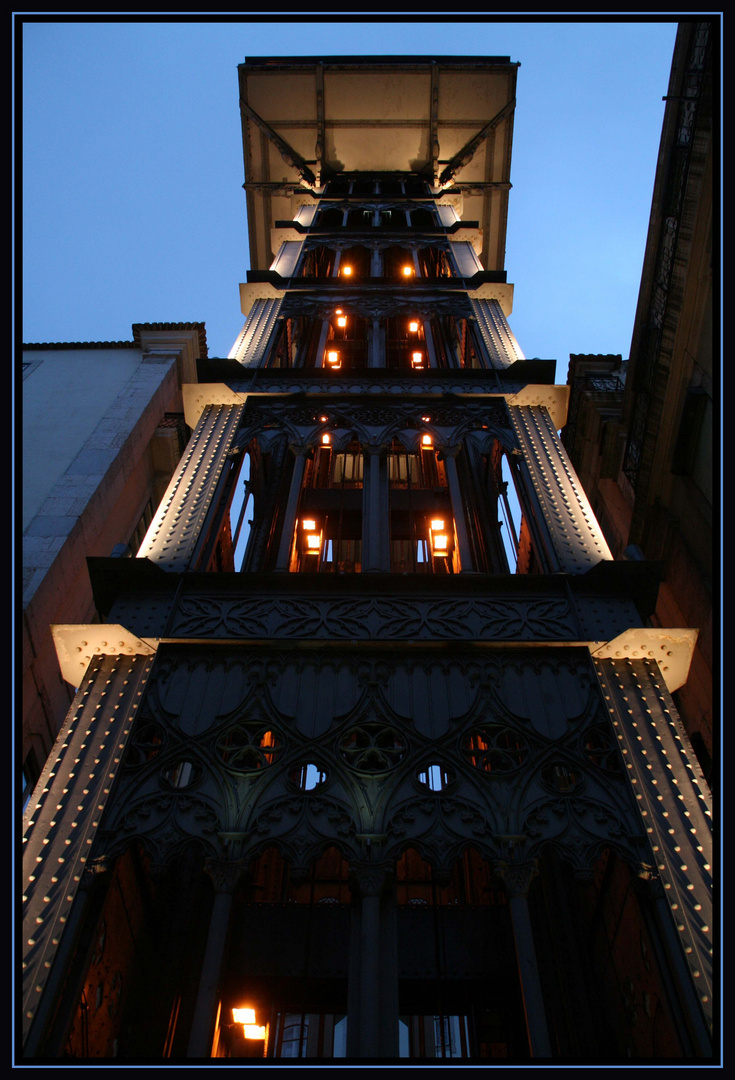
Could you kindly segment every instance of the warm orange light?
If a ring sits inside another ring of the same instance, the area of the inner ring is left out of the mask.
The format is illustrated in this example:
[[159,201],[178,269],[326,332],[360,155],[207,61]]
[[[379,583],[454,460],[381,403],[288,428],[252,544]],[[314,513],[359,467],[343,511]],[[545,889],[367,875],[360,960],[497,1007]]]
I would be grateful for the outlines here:
[[340,272],[345,276],[351,276],[353,271],[351,266],[347,265],[342,267]]
[[320,422],[326,422],[328,419],[329,418],[325,415],[323,415],[319,417]]
[[339,352],[336,350],[327,350],[327,360],[330,365],[338,365],[340,361],[339,358]]
[[255,1024],[255,1010],[251,1008],[233,1008],[232,1012],[234,1023],[250,1024]]
[[247,1039],[260,1040],[265,1040],[266,1034],[266,1030],[265,1026],[260,1026],[252,1024],[247,1024],[243,1026],[244,1037]]
[[316,523],[314,519],[302,519],[302,528],[308,531],[316,531]]
[[412,267],[408,266],[404,266],[402,269],[402,272],[405,277],[411,276],[414,272]]
[[331,440],[329,434],[323,434],[322,437],[322,444],[325,445],[329,445]]
[[335,309],[335,314],[337,315],[341,315],[342,313],[342,309]]
[[431,418],[430,416],[422,416],[421,418],[423,422],[430,422]]
[[422,436],[422,446],[432,447],[432,439],[430,435],[426,434]]
[[448,535],[444,534],[439,534],[433,536],[433,545],[435,553],[440,554],[446,554],[448,547]]
[[347,319],[345,316],[339,316],[337,319],[337,325],[342,328],[346,327]]
[[419,328],[419,323],[416,321],[409,321],[409,331],[413,333],[417,332]]
[[320,534],[316,533],[308,533],[306,537],[307,549],[309,553],[313,553],[318,552],[321,542]]
[[444,529],[445,525],[443,519],[432,519],[430,526],[432,532],[440,531]]
[[418,366],[422,365],[423,361],[423,355],[420,351],[412,352],[412,362],[413,366]]

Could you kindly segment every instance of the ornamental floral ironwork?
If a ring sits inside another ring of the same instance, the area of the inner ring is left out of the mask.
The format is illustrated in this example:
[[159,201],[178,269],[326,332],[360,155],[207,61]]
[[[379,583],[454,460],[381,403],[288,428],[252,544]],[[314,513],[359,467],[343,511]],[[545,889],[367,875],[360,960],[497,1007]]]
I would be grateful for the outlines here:
[[374,773],[392,770],[403,758],[407,749],[406,741],[398,731],[390,726],[376,722],[363,724],[350,730],[341,737],[339,745],[341,756],[350,767],[358,771]]
[[279,733],[262,723],[241,723],[227,728],[216,740],[215,749],[223,764],[230,770],[243,773],[256,771],[270,766],[276,759],[282,747],[282,739]]

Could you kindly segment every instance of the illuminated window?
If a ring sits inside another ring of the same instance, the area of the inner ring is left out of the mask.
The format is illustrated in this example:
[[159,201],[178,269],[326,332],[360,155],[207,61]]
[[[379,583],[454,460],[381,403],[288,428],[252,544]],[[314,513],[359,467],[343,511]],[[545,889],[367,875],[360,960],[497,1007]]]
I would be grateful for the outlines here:
[[350,442],[346,448],[338,450],[331,445],[331,435],[327,432],[321,436],[322,444],[315,449],[312,459],[307,464],[302,491],[300,513],[297,523],[292,571],[312,573],[352,573],[361,571],[362,553],[362,516],[363,456],[360,446],[356,441]]
[[385,249],[383,253],[384,276],[405,283],[411,282],[416,278],[417,274],[414,262],[413,252],[411,249],[396,246],[392,246]]
[[429,369],[429,347],[426,340],[424,320],[416,316],[402,316],[389,317],[386,321],[386,366],[392,370],[423,371]]
[[[454,530],[443,462],[438,460],[430,435],[425,435],[429,442],[416,451],[409,451],[394,439],[388,454],[388,474],[390,493],[390,537],[391,571],[398,573],[442,573],[455,572]],[[440,527],[432,525],[436,522],[443,522]]]
[[323,362],[323,367],[328,370],[339,372],[364,369],[367,365],[368,347],[368,320],[355,315],[350,311],[337,307],[330,316],[328,321],[329,325]]

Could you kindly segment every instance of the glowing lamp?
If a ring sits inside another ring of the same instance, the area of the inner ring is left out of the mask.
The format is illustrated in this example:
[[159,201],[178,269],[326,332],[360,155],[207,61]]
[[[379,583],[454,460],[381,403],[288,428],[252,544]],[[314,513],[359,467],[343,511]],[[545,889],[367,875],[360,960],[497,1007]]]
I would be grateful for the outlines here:
[[422,366],[423,362],[423,355],[420,351],[412,352],[412,366],[417,367]]
[[255,1024],[255,1010],[251,1008],[233,1008],[232,1013],[234,1022],[244,1024]]
[[304,519],[302,522],[302,528],[308,531],[312,531],[312,532],[316,530],[316,523],[314,519]]
[[437,557],[444,557],[448,555],[449,549],[449,534],[445,531],[445,520],[436,518],[431,520],[430,525],[430,537],[432,554]]
[[402,273],[404,277],[408,277],[413,275],[413,268],[410,266],[404,266],[402,269]]
[[337,325],[342,328],[346,327],[347,319],[345,316],[339,316],[337,319]]
[[321,440],[323,445],[329,445],[331,440],[329,434],[323,434],[322,436],[322,440]]
[[432,447],[432,440],[431,435],[425,434],[422,437],[422,446],[427,447]]
[[347,265],[341,268],[342,275],[347,276],[351,276],[353,271],[351,266]]
[[334,310],[336,315],[341,315],[342,313],[342,309],[338,309],[340,308]]
[[320,535],[317,533],[307,533],[306,538],[307,553],[317,553],[320,547],[321,541]]
[[338,366],[340,362],[339,352],[336,350],[327,350],[327,360],[330,365],[334,366]]
[[259,1040],[265,1040],[266,1034],[266,1030],[265,1026],[260,1026],[252,1024],[243,1025],[244,1038],[248,1039]]
[[418,332],[419,326],[418,321],[413,320],[409,322],[409,328],[408,326],[410,332],[414,333]]

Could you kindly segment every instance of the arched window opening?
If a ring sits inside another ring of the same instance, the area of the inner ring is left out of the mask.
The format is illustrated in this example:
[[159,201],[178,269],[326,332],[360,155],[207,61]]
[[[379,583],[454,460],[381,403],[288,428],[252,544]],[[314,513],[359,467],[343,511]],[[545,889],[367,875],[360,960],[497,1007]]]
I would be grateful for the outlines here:
[[363,246],[355,246],[342,251],[339,262],[338,275],[339,280],[348,284],[353,281],[369,278],[371,273],[371,255],[369,249]]
[[387,460],[390,495],[390,537],[391,571],[398,573],[457,573],[456,540],[444,463],[438,459],[431,436],[427,434],[418,451],[407,451],[396,438],[391,443]]
[[[347,981],[350,933],[350,907],[349,864],[336,847],[330,846],[306,868],[296,872],[274,845],[253,860],[234,898],[226,963],[222,978],[220,1017],[213,1056],[233,1058],[342,1058],[346,1056]],[[244,1032],[243,1024],[253,1024],[251,1033]]]
[[420,372],[429,369],[429,347],[426,340],[425,324],[423,318],[417,315],[411,316],[402,315],[388,318],[386,329],[386,365],[389,369]]
[[[295,572],[318,573],[351,573],[360,571],[362,562],[362,495],[364,460],[360,445],[353,439],[345,448],[336,449],[328,441],[317,447],[305,470],[299,514],[297,519],[291,570]],[[329,433],[322,438],[330,440]]]
[[321,320],[308,317],[282,319],[264,365],[269,368],[312,368],[316,366],[318,349],[322,327]]
[[233,554],[233,568],[236,572],[242,569],[255,513],[254,506],[254,498],[251,482],[251,459],[249,453],[244,453],[242,463],[229,509],[229,524]]
[[397,900],[399,906],[418,906],[422,904],[438,906],[505,906],[507,902],[506,893],[494,875],[491,864],[473,847],[468,847],[453,864],[450,878],[441,877],[438,883],[429,862],[423,859],[415,849],[409,847],[402,854],[396,866]]
[[410,221],[412,229],[430,229],[436,227],[435,217],[433,211],[425,207],[412,207],[410,209]]
[[[431,278],[444,278],[456,276],[451,261],[447,252],[433,246],[418,250],[418,258],[422,277]],[[412,213],[412,224],[414,217]]]
[[384,249],[383,256],[383,277],[408,283],[418,276],[417,266],[412,249],[394,246]]
[[472,328],[468,320],[462,317],[448,316],[442,316],[437,321],[437,354],[439,366],[451,368],[469,368],[478,369],[484,367],[480,352],[476,345]]
[[309,278],[327,278],[333,276],[336,252],[332,249],[320,244],[319,246],[306,250],[302,256],[299,270],[297,276]]
[[375,212],[373,208],[362,205],[355,205],[350,207],[347,216],[347,228],[353,231],[371,230],[375,218]]
[[332,206],[326,208],[320,209],[317,223],[319,227],[332,228],[338,228],[342,227],[344,216],[344,212],[341,206]]
[[520,495],[523,489],[519,475],[519,463],[513,458],[503,455],[502,460],[502,478],[499,484],[501,510],[505,526],[503,538],[511,572],[518,574],[532,574],[544,572],[539,555],[539,549],[533,525],[524,511]]
[[[471,846],[454,862],[449,873],[437,874],[415,849],[407,848],[396,865],[396,887],[399,952],[399,1053],[401,1058],[429,1058],[508,1057],[514,1050],[527,1053],[509,911],[504,890],[495,879],[491,864]],[[484,963],[482,941],[503,942],[503,947]]]
[[368,344],[367,339],[368,320],[355,315],[346,309],[337,306],[328,321],[328,329],[322,365],[326,370],[340,372],[364,369],[367,365]]

